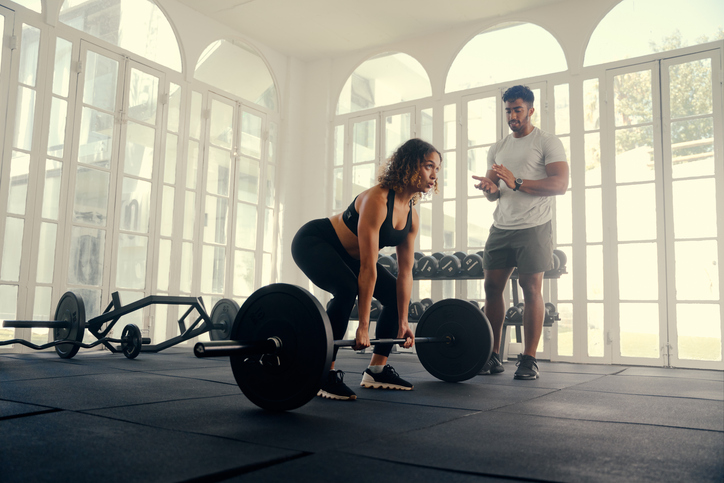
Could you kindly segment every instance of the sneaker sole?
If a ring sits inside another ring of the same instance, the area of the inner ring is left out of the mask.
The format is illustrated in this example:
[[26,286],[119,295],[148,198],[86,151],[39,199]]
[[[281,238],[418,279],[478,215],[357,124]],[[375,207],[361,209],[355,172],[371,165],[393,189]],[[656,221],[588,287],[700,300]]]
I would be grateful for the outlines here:
[[342,396],[326,392],[326,391],[320,389],[317,395],[323,398],[334,400],[346,401],[351,400],[355,400],[357,396],[356,395],[350,396]]
[[538,376],[537,374],[532,376],[528,375],[516,375],[518,374],[514,375],[514,379],[523,380],[534,380],[538,378]]
[[385,389],[400,390],[407,391],[412,390],[415,386],[409,387],[401,386],[392,384],[382,383],[366,383],[362,382],[364,383],[360,383],[360,386],[364,388],[377,389]]

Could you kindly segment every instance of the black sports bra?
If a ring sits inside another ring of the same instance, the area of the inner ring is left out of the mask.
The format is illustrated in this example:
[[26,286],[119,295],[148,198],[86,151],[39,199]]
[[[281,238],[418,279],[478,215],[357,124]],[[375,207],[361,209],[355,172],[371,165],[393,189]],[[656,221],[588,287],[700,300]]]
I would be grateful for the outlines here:
[[[394,207],[395,191],[391,188],[388,193],[387,208],[387,216],[380,228],[379,235],[379,248],[399,245],[405,240],[411,227],[412,213],[412,202],[410,202],[410,209],[405,227],[400,230],[394,229],[392,222]],[[352,232],[357,237],[357,228],[359,220],[359,214],[355,208],[356,197],[343,214],[343,220],[345,224]]]

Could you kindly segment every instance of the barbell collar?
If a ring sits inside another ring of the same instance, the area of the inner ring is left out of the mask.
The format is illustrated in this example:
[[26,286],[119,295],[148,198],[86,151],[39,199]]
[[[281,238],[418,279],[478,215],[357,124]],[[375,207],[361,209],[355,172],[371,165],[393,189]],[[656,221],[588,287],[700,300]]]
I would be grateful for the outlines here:
[[65,329],[69,328],[71,324],[70,322],[65,320],[57,321],[42,321],[20,320],[8,320],[3,323],[3,327],[10,328],[42,328]]
[[265,340],[253,342],[231,341],[198,342],[194,347],[194,355],[199,358],[231,356],[243,356],[267,354],[274,354],[283,346],[280,338],[274,336]]

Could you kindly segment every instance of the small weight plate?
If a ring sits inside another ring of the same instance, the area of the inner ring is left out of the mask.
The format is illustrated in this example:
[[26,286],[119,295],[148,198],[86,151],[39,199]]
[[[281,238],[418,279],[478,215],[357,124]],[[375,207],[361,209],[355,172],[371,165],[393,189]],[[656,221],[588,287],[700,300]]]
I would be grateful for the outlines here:
[[492,354],[493,334],[489,321],[482,311],[466,300],[447,299],[436,302],[424,312],[417,326],[415,337],[452,337],[453,343],[431,342],[417,345],[417,352],[420,362],[428,372],[439,379],[450,382],[464,381],[477,375]]
[[466,274],[473,277],[477,277],[483,273],[483,260],[481,256],[476,253],[467,255],[462,262],[462,268]]
[[140,328],[134,324],[127,324],[122,331],[121,344],[121,352],[129,359],[134,359],[140,354],[142,347],[142,334]]
[[[53,320],[60,321],[66,321],[70,323],[68,328],[53,329],[54,341],[64,340],[82,342],[86,325],[86,319],[84,303],[81,297],[72,292],[65,292],[57,304],[55,315]],[[60,344],[55,346],[56,353],[62,358],[68,359],[74,357],[80,349],[79,345],[69,344]]]
[[228,299],[220,299],[214,306],[211,312],[210,316],[212,327],[209,334],[211,340],[229,340],[233,323],[239,310],[239,306],[234,300]]
[[261,408],[272,411],[291,410],[302,406],[315,397],[330,369],[334,344],[330,324],[324,309],[317,299],[305,289],[293,285],[277,283],[269,285],[254,292],[241,306],[231,330],[231,339],[241,341],[261,341],[274,336],[281,340],[282,348],[273,356],[230,356],[230,362],[232,371],[239,387],[248,399]]

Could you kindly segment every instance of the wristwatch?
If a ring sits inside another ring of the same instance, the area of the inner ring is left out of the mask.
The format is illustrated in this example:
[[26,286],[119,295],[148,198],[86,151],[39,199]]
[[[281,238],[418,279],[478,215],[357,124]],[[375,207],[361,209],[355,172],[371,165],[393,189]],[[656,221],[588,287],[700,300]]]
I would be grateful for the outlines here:
[[515,187],[513,190],[513,191],[517,191],[523,183],[523,179],[520,178],[516,178],[515,183]]

